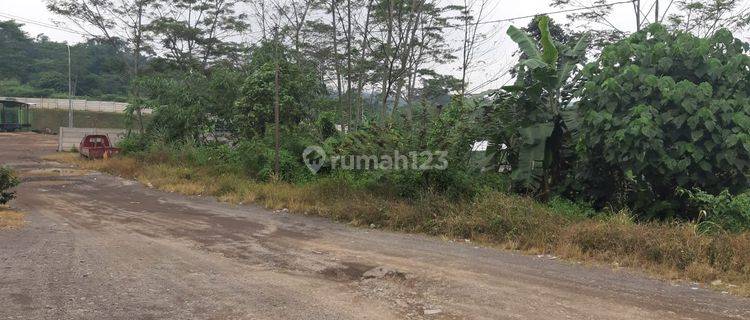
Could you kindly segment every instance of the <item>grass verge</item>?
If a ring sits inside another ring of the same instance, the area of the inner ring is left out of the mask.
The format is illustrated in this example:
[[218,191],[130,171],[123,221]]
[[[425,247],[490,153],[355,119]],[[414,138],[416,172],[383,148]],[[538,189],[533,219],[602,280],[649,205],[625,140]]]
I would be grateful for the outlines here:
[[644,271],[661,278],[689,280],[707,283],[715,289],[750,297],[750,233],[734,234],[701,234],[693,223],[635,223],[626,212],[591,219],[563,205],[542,204],[528,198],[496,192],[485,193],[471,201],[450,201],[436,195],[410,201],[374,194],[365,190],[350,187],[346,182],[331,178],[322,178],[310,183],[299,185],[284,183],[259,183],[236,174],[217,174],[209,168],[166,162],[151,163],[128,157],[97,161],[81,160],[77,154],[59,153],[46,158],[50,160],[76,164],[83,169],[96,170],[138,180],[145,184],[162,190],[192,195],[210,195],[231,203],[256,203],[271,209],[287,208],[293,212],[323,216],[360,226],[373,226],[395,230],[473,240],[508,249],[519,250],[529,253],[551,253],[566,259],[631,268]]

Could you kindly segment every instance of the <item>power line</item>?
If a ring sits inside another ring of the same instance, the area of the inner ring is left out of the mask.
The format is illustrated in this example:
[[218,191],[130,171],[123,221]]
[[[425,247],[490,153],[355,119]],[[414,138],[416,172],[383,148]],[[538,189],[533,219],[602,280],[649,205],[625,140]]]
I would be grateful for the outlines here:
[[[522,16],[485,21],[475,23],[480,25],[504,22],[508,22],[516,20],[529,18],[533,18],[540,15],[550,15],[555,14],[572,12],[598,8],[607,7],[623,4],[628,4],[632,3],[632,0],[626,0],[617,2],[595,5],[584,7],[575,8],[553,11],[538,13],[531,15]],[[450,28],[463,27],[463,25],[449,25],[444,28]]]
[[[483,21],[472,23],[472,25],[482,25],[499,23],[504,22],[511,22],[517,20],[531,18],[542,15],[551,15],[556,14],[573,12],[606,7],[609,7],[622,4],[632,4],[632,0],[621,1],[596,5],[552,11],[544,12],[521,16],[505,18],[494,20]],[[444,28],[448,29],[455,28],[465,28],[465,25],[461,24],[446,24],[446,25],[435,27],[424,27],[419,29],[433,29]],[[371,30],[375,31],[385,32],[388,29],[379,28]]]
[[[530,18],[541,15],[549,15],[572,12],[580,11],[617,5],[629,3],[632,3],[632,0],[626,0],[617,2],[567,9],[538,13],[534,14],[500,19],[476,22],[475,25],[481,25],[505,22],[510,22],[516,20]],[[0,13],[0,16],[15,20],[19,20],[23,22],[47,28],[79,35],[84,36],[89,36],[88,34],[64,27],[62,27],[34,20],[5,13]],[[459,25],[446,25],[442,28],[462,28],[466,26],[458,24]]]
[[87,34],[64,27],[54,25],[43,22],[38,21],[5,13],[0,13],[0,16],[13,20],[17,20],[22,22],[39,26],[47,28],[79,35],[84,36],[88,36]]
[[660,21],[657,22],[661,23],[662,22],[667,15],[667,14],[670,9],[672,5],[674,0],[670,0],[670,1],[666,9],[662,14]]
[[640,27],[644,25],[649,18],[648,18],[653,10],[658,0],[655,0],[650,7],[648,11],[643,17],[644,18],[639,26]]
[[[619,32],[623,32],[622,31],[609,21],[604,15],[605,14],[597,13],[595,11],[595,13],[598,17],[602,19],[611,27]],[[585,6],[580,2],[581,1],[575,0],[578,5],[581,6]]]

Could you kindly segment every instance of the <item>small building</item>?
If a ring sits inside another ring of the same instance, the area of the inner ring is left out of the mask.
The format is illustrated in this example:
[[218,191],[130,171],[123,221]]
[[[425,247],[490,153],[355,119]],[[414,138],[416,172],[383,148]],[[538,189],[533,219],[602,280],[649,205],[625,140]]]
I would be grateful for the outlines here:
[[30,108],[32,104],[11,100],[0,100],[0,132],[5,131],[10,132],[24,130],[29,130],[31,126],[31,115]]

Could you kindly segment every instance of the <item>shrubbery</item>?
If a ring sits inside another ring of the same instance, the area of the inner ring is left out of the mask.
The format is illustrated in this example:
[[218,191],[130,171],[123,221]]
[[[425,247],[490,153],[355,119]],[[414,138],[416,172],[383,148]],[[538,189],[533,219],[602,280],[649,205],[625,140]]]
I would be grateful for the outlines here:
[[0,166],[0,205],[7,203],[15,197],[15,192],[10,190],[15,187],[19,184],[19,180],[13,173],[11,169],[4,167]]
[[738,232],[750,230],[750,193],[746,192],[734,196],[725,190],[715,195],[709,194],[697,188],[693,190],[680,190],[680,194],[687,195],[691,205],[696,211],[699,218],[701,230],[709,232],[721,229]]
[[584,195],[600,203],[619,203],[628,206],[637,212],[656,217],[679,216],[695,218],[694,212],[687,212],[687,199],[676,194],[678,188],[699,188],[713,194],[727,190],[734,195],[747,189],[750,170],[750,60],[747,44],[735,38],[725,29],[708,38],[700,38],[688,33],[670,32],[660,25],[653,26],[605,48],[599,61],[588,65],[583,73],[586,78],[579,109],[581,116],[579,149],[582,160],[578,174],[585,182]]
[[[750,59],[747,46],[724,29],[705,39],[653,25],[605,48],[598,59],[581,70],[575,66],[585,60],[586,35],[568,43],[558,43],[548,33],[549,19],[539,18],[539,39],[512,28],[510,34],[523,48],[517,83],[496,93],[494,101],[455,98],[445,107],[437,108],[427,103],[401,108],[388,119],[361,118],[353,122],[346,121],[339,101],[325,96],[325,83],[314,76],[313,63],[295,55],[282,55],[280,99],[284,109],[281,121],[280,176],[274,175],[274,65],[268,57],[278,44],[267,42],[256,48],[246,69],[216,69],[204,74],[183,73],[140,81],[144,104],[155,110],[145,135],[134,135],[119,143],[125,153],[135,154],[144,160],[168,160],[204,168],[217,174],[239,174],[255,181],[281,181],[294,184],[306,184],[331,178],[346,181],[345,186],[412,201],[436,194],[451,199],[474,199],[491,192],[512,192],[535,196],[563,215],[595,216],[593,209],[612,211],[627,209],[641,219],[703,219],[725,230],[740,231],[750,226],[744,214],[745,196],[750,169]],[[444,170],[369,170],[347,171],[324,165],[318,173],[309,172],[301,158],[307,146],[320,146],[330,156],[391,155],[395,152],[447,150],[449,166]],[[491,140],[490,150],[481,154],[472,150],[473,142]],[[510,164],[514,182],[497,168]],[[345,135],[336,127],[350,124]],[[701,209],[711,213],[706,217],[698,217]],[[377,106],[367,106],[375,111],[370,114],[378,118]],[[699,188],[701,193],[677,192]]]

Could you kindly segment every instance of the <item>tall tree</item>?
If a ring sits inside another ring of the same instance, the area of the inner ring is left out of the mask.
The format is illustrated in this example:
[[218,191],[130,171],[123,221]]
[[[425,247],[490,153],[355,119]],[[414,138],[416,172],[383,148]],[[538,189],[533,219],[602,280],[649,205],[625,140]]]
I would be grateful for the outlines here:
[[[644,18],[643,5],[641,0],[632,0],[630,6],[632,6],[632,15],[628,14],[627,19],[630,28],[624,30],[619,27],[613,22],[614,6],[611,1],[603,0],[552,0],[549,6],[564,9],[580,9],[571,12],[566,15],[568,23],[562,26],[576,36],[585,33],[590,34],[592,47],[601,48],[605,45],[621,39],[627,34],[627,30],[639,30],[644,24]],[[628,6],[628,3],[618,3],[619,6]],[[620,21],[624,17],[618,17]]]
[[442,28],[446,26],[447,22],[445,15],[452,7],[441,7],[437,5],[438,1],[418,0],[388,0],[376,5],[373,16],[373,23],[377,26],[381,36],[373,39],[379,46],[378,50],[373,51],[373,58],[380,61],[381,90],[380,103],[380,116],[384,121],[388,115],[389,99],[393,98],[392,110],[396,111],[400,107],[404,86],[408,88],[408,84],[417,81],[414,77],[418,70],[415,66],[422,64],[427,60],[442,56],[446,58],[450,55],[444,55],[446,47],[445,40],[442,36]]
[[246,22],[247,14],[237,12],[238,5],[247,2],[247,0],[159,0],[155,3],[156,13],[154,18],[146,28],[154,35],[165,52],[164,57],[178,68],[185,69],[207,69],[211,63],[221,60],[236,60],[243,49],[241,44],[230,39],[247,30],[249,26]]
[[461,70],[462,74],[461,79],[462,82],[460,94],[462,101],[466,94],[468,82],[468,71],[474,60],[477,40],[479,35],[478,28],[484,17],[485,10],[488,2],[487,0],[464,0],[460,19],[463,27],[462,58]]
[[739,6],[744,1],[734,0],[679,0],[674,3],[677,10],[667,16],[668,25],[673,29],[690,32],[702,37],[707,37],[711,35],[719,29],[725,28],[731,31],[745,30],[750,24],[750,8],[747,7],[743,8]]
[[347,92],[346,90],[347,108],[348,109],[345,123],[346,127],[348,131],[351,124],[352,116],[352,86],[352,47],[351,45],[353,36],[352,31],[352,17],[351,0],[347,0],[346,8],[347,10],[347,18],[346,41],[346,49],[347,71]]
[[[124,61],[128,64],[132,79],[137,79],[140,74],[143,52],[151,52],[150,39],[145,29],[149,21],[156,0],[48,0],[47,7],[52,12],[66,17],[84,32],[95,38],[102,39],[113,46],[116,50],[120,50],[123,46],[130,49],[131,56],[123,56]],[[139,96],[137,86],[132,86],[131,93],[136,100],[130,106],[130,111],[137,114],[140,132],[143,132],[143,124],[142,107],[137,101]]]

